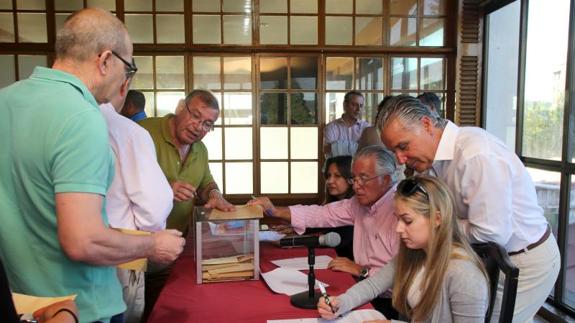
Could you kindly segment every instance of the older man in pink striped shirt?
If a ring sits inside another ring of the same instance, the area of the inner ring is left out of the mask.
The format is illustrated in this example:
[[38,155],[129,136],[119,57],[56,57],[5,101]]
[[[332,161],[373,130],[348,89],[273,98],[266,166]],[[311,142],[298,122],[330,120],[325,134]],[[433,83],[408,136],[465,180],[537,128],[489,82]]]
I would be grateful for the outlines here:
[[393,211],[393,197],[397,179],[395,161],[393,156],[381,146],[367,146],[355,155],[352,166],[352,182],[355,196],[349,199],[335,202],[323,206],[317,205],[306,206],[300,205],[288,207],[275,207],[267,197],[259,197],[249,202],[249,204],[262,205],[268,214],[290,222],[298,234],[302,234],[306,228],[321,228],[354,225],[354,231],[353,250],[355,262],[347,258],[339,257],[335,258],[328,266],[333,270],[347,272],[361,279],[368,277],[390,261],[397,253],[399,246],[399,238],[395,231],[397,221]]

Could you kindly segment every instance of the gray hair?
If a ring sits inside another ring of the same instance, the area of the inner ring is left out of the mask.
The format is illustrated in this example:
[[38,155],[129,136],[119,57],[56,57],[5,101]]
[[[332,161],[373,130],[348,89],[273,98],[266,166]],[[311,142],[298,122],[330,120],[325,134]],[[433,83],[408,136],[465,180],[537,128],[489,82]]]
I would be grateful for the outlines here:
[[56,37],[55,46],[56,59],[70,59],[81,62],[88,60],[92,55],[101,53],[106,50],[112,50],[120,54],[126,54],[126,43],[130,41],[126,28],[118,18],[107,11],[96,8],[88,8],[77,11],[68,17],[65,22],[63,27],[59,30]]
[[396,160],[392,153],[384,147],[380,145],[371,145],[365,147],[358,152],[356,154],[353,159],[353,163],[358,159],[363,158],[374,157],[376,160],[376,175],[389,175],[392,185],[396,183],[398,179],[398,173],[396,165]]
[[192,91],[187,95],[185,99],[185,103],[188,104],[193,98],[198,97],[203,103],[207,105],[211,108],[215,110],[219,110],[219,104],[216,97],[210,92],[211,91],[201,89],[197,89]]
[[404,125],[413,125],[425,117],[427,117],[432,120],[432,125],[437,128],[443,129],[446,125],[447,121],[439,116],[438,114],[431,111],[416,98],[406,95],[398,95],[388,100],[384,105],[376,121],[377,128],[381,131],[391,122],[396,119],[402,121]]

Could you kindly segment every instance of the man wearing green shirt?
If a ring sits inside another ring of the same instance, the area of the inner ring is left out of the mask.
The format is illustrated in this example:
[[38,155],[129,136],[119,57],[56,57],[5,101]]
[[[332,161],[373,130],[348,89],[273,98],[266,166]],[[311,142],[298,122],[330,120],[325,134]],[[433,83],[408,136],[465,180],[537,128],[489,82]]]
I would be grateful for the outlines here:
[[124,25],[113,15],[101,9],[84,9],[71,15],[57,35],[55,46],[56,58],[52,69],[36,67],[31,77],[0,90],[0,220],[0,257],[5,266],[11,289],[15,292],[40,296],[63,296],[75,294],[80,322],[106,321],[125,310],[115,268],[111,266],[146,257],[156,262],[168,263],[176,259],[183,249],[184,240],[176,230],[164,230],[150,236],[136,236],[124,234],[109,228],[102,202],[115,170],[105,122],[99,111],[98,104],[108,102],[137,70],[132,60],[132,44]]
[[[209,170],[207,149],[201,141],[207,133],[211,131],[219,115],[219,106],[217,100],[211,92],[203,90],[194,90],[185,99],[180,101],[175,114],[169,114],[163,117],[148,118],[138,123],[149,131],[155,145],[158,162],[170,184],[174,193],[174,207],[167,220],[167,228],[173,228],[185,233],[194,205],[194,201],[196,197],[205,202],[205,207],[218,209],[224,211],[231,211],[236,208],[224,199]],[[170,272],[170,268],[157,271],[147,271],[146,276],[146,291],[144,321],[149,314]]]

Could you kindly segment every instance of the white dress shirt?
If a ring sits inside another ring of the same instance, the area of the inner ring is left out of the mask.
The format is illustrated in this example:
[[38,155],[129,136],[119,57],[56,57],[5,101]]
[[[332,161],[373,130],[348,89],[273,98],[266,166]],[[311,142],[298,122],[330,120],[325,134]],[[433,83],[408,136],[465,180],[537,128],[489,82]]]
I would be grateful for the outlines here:
[[352,156],[356,153],[360,136],[365,128],[369,127],[369,123],[364,120],[357,120],[352,126],[348,126],[342,118],[339,118],[327,124],[324,130],[324,145],[331,145],[331,152],[326,158],[344,155]]
[[443,132],[433,163],[433,171],[446,182],[454,195],[458,216],[463,219],[464,228],[471,242],[482,242],[493,241],[501,245],[509,252],[520,250],[539,240],[547,229],[547,221],[543,214],[543,209],[538,205],[535,187],[529,174],[519,158],[498,139],[481,128],[473,127],[459,127],[449,121]]
[[110,143],[115,155],[116,172],[112,183],[107,193],[106,200],[106,209],[111,227],[117,228],[134,229],[153,232],[163,230],[166,224],[166,219],[172,209],[173,201],[173,192],[157,161],[156,153],[152,139],[148,132],[136,123],[118,114],[111,104],[104,104],[99,107],[107,123]]

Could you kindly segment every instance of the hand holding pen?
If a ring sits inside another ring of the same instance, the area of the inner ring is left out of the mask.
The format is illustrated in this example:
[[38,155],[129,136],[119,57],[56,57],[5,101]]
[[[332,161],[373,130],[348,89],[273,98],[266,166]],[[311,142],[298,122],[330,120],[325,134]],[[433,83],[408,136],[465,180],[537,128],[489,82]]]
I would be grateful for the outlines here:
[[335,314],[337,307],[337,297],[329,297],[322,283],[318,282],[319,289],[322,295],[318,303],[318,311],[321,317],[325,319],[333,319],[337,317]]

